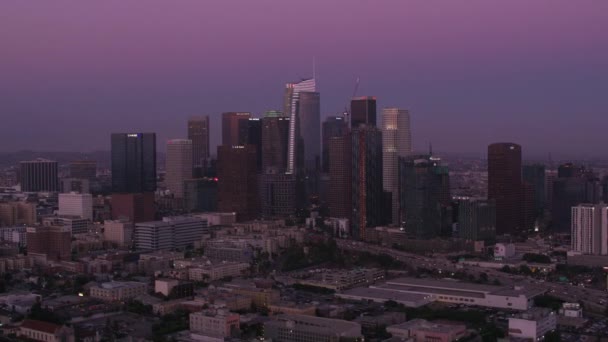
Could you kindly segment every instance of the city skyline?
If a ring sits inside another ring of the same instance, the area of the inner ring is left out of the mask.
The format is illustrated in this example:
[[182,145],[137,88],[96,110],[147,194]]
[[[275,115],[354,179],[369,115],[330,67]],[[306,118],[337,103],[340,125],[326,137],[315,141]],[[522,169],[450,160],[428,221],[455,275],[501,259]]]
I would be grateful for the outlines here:
[[[260,118],[266,110],[282,108],[282,89],[285,82],[312,76],[314,59],[321,100],[321,120],[342,112],[352,95],[357,77],[361,81],[356,96],[377,96],[379,110],[386,107],[406,108],[411,111],[415,151],[423,151],[431,141],[436,150],[484,155],[486,145],[496,141],[513,141],[523,146],[527,155],[566,158],[574,156],[601,157],[599,147],[607,142],[602,130],[606,123],[604,90],[607,77],[608,48],[602,42],[608,24],[602,19],[608,4],[599,2],[568,3],[515,1],[498,5],[475,1],[464,4],[443,2],[440,12],[434,4],[387,2],[380,6],[357,1],[322,3],[312,6],[264,1],[254,4],[240,2],[237,12],[234,5],[217,3],[210,7],[187,1],[181,6],[159,2],[147,6],[110,1],[99,4],[75,4],[64,1],[36,5],[7,1],[0,4],[0,18],[7,29],[0,33],[0,41],[5,47],[2,59],[3,78],[0,82],[0,113],[9,118],[0,129],[0,152],[21,150],[74,151],[109,150],[108,134],[122,131],[157,132],[159,142],[186,137],[184,124],[191,115],[210,115],[211,152],[221,139],[220,114],[229,111],[250,111]],[[231,13],[239,24],[225,27],[220,19]],[[267,20],[268,9],[277,10],[276,20]],[[313,16],[316,24],[311,27],[302,24]],[[29,134],[23,135],[16,127],[28,127]],[[361,50],[360,41],[366,41],[366,49]]]

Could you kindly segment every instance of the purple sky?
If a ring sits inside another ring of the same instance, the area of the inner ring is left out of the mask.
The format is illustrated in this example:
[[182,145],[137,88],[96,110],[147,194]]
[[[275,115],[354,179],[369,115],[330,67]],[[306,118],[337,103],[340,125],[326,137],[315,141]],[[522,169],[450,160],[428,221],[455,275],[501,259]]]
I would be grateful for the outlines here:
[[110,132],[153,131],[158,133],[160,151],[166,139],[184,137],[186,117],[197,113],[212,116],[213,142],[220,141],[219,116],[222,111],[251,111],[258,115],[268,109],[280,109],[284,83],[312,74],[312,57],[316,57],[323,116],[341,112],[350,97],[357,77],[361,79],[358,95],[377,95],[379,107],[397,106],[411,109],[414,147],[422,150],[431,140],[436,150],[484,154],[489,142],[511,141],[523,144],[524,154],[545,156],[551,151],[554,157],[604,156],[608,140],[608,1],[511,0],[507,1],[470,0],[370,1],[345,0],[289,1],[167,0],[41,1],[7,0],[0,1],[0,151],[27,150],[80,150],[109,149]]

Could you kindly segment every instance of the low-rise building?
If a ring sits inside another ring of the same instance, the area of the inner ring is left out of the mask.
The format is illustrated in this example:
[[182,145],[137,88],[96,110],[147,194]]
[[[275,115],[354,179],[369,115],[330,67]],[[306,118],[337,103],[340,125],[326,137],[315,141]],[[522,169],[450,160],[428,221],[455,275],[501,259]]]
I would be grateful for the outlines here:
[[180,298],[194,295],[193,294],[193,283],[174,279],[162,278],[164,279],[155,279],[155,293],[160,293],[167,297]]
[[90,289],[90,293],[91,297],[107,301],[116,301],[130,299],[147,293],[147,286],[145,283],[129,281],[121,282],[115,281],[117,282],[110,282],[102,283],[96,286],[92,286]]
[[305,315],[289,315],[284,314],[277,315],[271,320],[264,323],[264,332],[265,338],[274,341],[320,341],[335,342],[345,339],[355,341],[364,339],[361,333],[361,327],[358,323],[341,320],[309,316]]
[[563,303],[561,308],[559,310],[559,314],[560,316],[576,318],[582,318],[583,316],[583,309],[579,303]]
[[286,314],[303,315],[316,316],[316,309],[317,309],[316,305],[291,302],[280,301],[280,302],[275,303],[268,306],[270,313],[275,314]]
[[245,284],[236,282],[226,283],[223,288],[234,293],[250,298],[253,304],[258,307],[268,308],[272,304],[278,302],[280,299],[280,291],[269,288],[259,288],[252,284]]
[[195,334],[217,338],[222,338],[229,337],[240,329],[240,317],[237,313],[232,313],[224,309],[211,309],[190,314],[190,331]]
[[531,339],[535,341],[543,338],[548,333],[555,330],[557,326],[557,315],[551,310],[547,308],[534,307],[527,311],[509,318],[508,323],[508,334],[510,337]]
[[47,322],[27,319],[20,325],[18,332],[18,336],[32,341],[55,342],[71,342],[75,341],[74,331],[72,328]]
[[467,335],[466,326],[461,324],[450,324],[431,322],[421,319],[416,319],[399,324],[390,326],[385,329],[395,337],[405,340],[416,342],[425,342],[429,341],[438,342],[450,342],[455,341],[464,337]]
[[189,279],[195,281],[213,281],[228,277],[237,277],[243,275],[243,273],[249,269],[250,265],[247,263],[223,261],[219,263],[202,265],[195,267],[189,268]]

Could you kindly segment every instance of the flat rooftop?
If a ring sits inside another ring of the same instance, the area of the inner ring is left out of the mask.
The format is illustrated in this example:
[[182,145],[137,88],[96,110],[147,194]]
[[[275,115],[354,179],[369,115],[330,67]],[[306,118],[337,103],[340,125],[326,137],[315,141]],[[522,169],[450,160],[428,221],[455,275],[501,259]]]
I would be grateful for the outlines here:
[[378,286],[397,291],[405,291],[420,292],[438,294],[448,294],[474,298],[483,298],[488,295],[515,297],[523,296],[532,297],[547,292],[542,288],[530,285],[513,287],[509,286],[504,286],[488,285],[468,283],[451,279],[430,279],[408,278],[399,278],[387,281],[386,284]]
[[364,299],[379,301],[387,301],[391,300],[405,305],[411,307],[417,307],[425,305],[433,301],[430,297],[426,295],[408,292],[403,292],[393,291],[389,289],[378,288],[376,287],[371,288],[365,287],[361,287],[345,291],[335,296],[346,298],[349,296],[360,297]]
[[454,333],[466,329],[466,326],[462,324],[444,324],[433,322],[428,321],[423,319],[414,319],[409,321],[395,325],[392,325],[386,328],[390,329],[413,330],[421,330],[442,333]]

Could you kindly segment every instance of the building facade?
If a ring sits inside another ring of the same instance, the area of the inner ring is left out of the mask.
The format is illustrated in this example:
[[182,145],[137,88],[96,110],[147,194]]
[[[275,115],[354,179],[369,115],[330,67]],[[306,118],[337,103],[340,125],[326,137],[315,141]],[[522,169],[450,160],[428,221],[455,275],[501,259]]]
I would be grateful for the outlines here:
[[341,137],[348,132],[348,124],[344,116],[330,116],[323,122],[322,127],[322,171],[325,173],[329,173],[329,143],[331,138],[336,137]]
[[167,141],[166,158],[166,164],[165,168],[166,172],[165,181],[167,189],[173,194],[175,198],[184,199],[184,181],[192,178],[193,172],[193,145],[191,140],[187,139],[172,139]]
[[241,121],[248,121],[251,117],[251,113],[247,112],[226,112],[222,114],[222,146],[236,146],[245,144],[246,138],[243,134],[239,129],[241,125]]
[[154,192],[156,189],[156,138],[155,133],[114,133],[111,138],[112,184],[112,189],[113,193],[135,193]]
[[351,111],[350,113],[351,129],[357,128],[361,125],[376,126],[376,114],[377,110],[376,105],[376,97],[370,96],[365,96],[361,97],[356,97],[351,100]]
[[572,251],[583,254],[598,255],[608,255],[608,207],[604,204],[581,204],[571,208],[571,216],[572,220],[571,227],[571,245]]
[[237,212],[237,220],[249,220],[257,217],[259,205],[258,198],[257,170],[256,159],[256,147],[249,145],[241,146],[218,146],[218,175],[220,176],[218,182],[218,210],[224,212]]
[[24,161],[20,162],[20,177],[21,191],[26,192],[55,192],[59,191],[58,166],[58,162],[40,158],[32,161]]
[[209,139],[210,135],[209,116],[196,116],[189,118],[187,131],[188,139],[192,141],[192,161],[193,167],[202,169],[205,165],[210,156],[210,144]]
[[496,228],[497,234],[512,234],[522,230],[522,215],[521,211],[522,193],[522,161],[521,148],[519,145],[511,143],[495,143],[488,146],[488,199],[495,199],[496,207]]
[[59,208],[58,213],[59,215],[74,216],[80,217],[92,221],[93,219],[93,199],[91,194],[85,193],[84,194],[71,192],[72,193],[62,193],[58,195]]
[[394,108],[384,108],[382,112],[382,124],[383,172],[383,189],[391,194],[392,216],[391,221],[395,226],[400,224],[399,192],[398,171],[398,161],[400,157],[406,157],[412,153],[412,148],[409,111],[404,109]]

